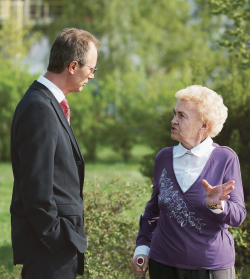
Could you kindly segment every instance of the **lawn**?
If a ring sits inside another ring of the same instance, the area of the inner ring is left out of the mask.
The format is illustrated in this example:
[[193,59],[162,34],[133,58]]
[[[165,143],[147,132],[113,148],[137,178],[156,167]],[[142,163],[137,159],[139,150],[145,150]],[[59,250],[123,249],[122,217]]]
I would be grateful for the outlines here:
[[[129,163],[123,163],[122,158],[109,148],[101,148],[98,153],[98,159],[96,163],[91,163],[86,160],[85,163],[86,168],[85,171],[85,189],[90,190],[93,185],[99,184],[101,189],[108,191],[128,185],[133,189],[133,187],[140,187],[140,185],[148,184],[148,193],[141,199],[146,202],[150,195],[150,187],[148,179],[142,176],[139,170],[140,166],[139,162],[143,156],[151,152],[149,148],[142,146],[136,146],[132,151],[132,157]],[[11,200],[13,180],[12,169],[10,163],[0,163],[0,222],[1,226],[0,235],[0,278],[19,278],[20,270],[20,266],[13,267],[12,260],[12,255],[10,231],[10,219],[9,208]],[[143,212],[144,205],[142,203],[129,211],[122,213],[131,217],[138,216]]]

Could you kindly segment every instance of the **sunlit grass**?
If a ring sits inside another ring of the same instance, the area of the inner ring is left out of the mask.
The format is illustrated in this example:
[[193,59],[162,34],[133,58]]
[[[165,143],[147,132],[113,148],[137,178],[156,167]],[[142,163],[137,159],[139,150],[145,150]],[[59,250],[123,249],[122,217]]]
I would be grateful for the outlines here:
[[95,179],[103,187],[111,182],[114,178],[118,178],[119,182],[119,184],[123,184],[127,182],[133,183],[135,182],[139,184],[141,184],[148,183],[148,179],[142,176],[139,170],[140,167],[138,163],[131,163],[127,164],[121,163],[108,164],[100,163],[86,163],[85,178],[85,184],[88,189],[89,182],[93,181]]
[[7,163],[3,164],[1,162],[0,167],[0,222],[1,226],[0,235],[0,245],[6,242],[10,242],[10,216],[9,211],[11,199],[13,183],[13,178],[11,165]]
[[11,165],[10,163],[1,163],[0,166],[0,225],[1,229],[0,232],[0,279],[10,278],[9,279],[15,278],[19,278],[21,267],[19,266],[17,267],[13,266],[12,253],[11,243],[10,228],[10,215],[9,211],[12,193],[13,181],[13,177]]

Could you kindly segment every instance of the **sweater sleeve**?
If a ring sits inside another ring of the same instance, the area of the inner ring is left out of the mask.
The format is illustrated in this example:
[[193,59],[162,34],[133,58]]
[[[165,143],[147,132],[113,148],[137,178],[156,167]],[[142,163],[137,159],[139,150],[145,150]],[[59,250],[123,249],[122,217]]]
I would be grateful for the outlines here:
[[242,181],[239,161],[237,155],[232,151],[233,155],[230,159],[225,169],[224,177],[223,180],[223,184],[231,180],[235,181],[234,185],[235,187],[230,194],[230,199],[225,202],[224,206],[224,210],[221,214],[217,214],[218,220],[230,226],[235,227],[240,226],[246,217],[247,214],[244,202],[244,197]]
[[159,216],[158,198],[159,192],[158,182],[156,177],[157,167],[156,169],[157,161],[157,157],[156,157],[154,169],[154,180],[153,189],[151,197],[146,206],[145,209],[143,216],[140,217],[139,224],[139,230],[136,242],[136,247],[143,245],[150,247],[151,241],[153,234],[154,231],[157,225],[157,223]]

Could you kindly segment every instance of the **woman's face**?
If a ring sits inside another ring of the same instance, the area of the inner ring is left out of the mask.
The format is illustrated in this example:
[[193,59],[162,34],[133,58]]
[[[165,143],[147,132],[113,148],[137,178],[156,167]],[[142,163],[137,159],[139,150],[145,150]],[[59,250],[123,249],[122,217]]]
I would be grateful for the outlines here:
[[204,140],[203,136],[206,129],[206,124],[204,125],[200,119],[197,109],[197,104],[191,101],[179,100],[174,110],[174,117],[171,122],[172,123],[171,136],[174,140],[181,142],[183,146],[187,149],[191,149],[201,143],[202,140]]

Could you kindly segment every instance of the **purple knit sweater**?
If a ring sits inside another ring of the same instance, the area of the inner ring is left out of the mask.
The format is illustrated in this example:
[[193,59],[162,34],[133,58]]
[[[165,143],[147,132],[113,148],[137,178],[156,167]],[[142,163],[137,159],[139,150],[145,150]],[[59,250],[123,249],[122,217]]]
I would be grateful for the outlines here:
[[[206,269],[212,269],[217,270],[231,268],[234,264],[235,258],[234,241],[232,236],[228,230],[229,225],[235,227],[240,226],[246,216],[246,210],[244,204],[244,197],[239,163],[237,155],[229,148],[220,146],[214,144],[215,148],[203,170],[197,179],[187,191],[183,193],[176,179],[173,168],[173,147],[165,148],[158,153],[155,160],[153,192],[151,198],[147,204],[144,214],[140,221],[140,226],[136,246],[147,245],[150,249],[150,258],[162,264],[183,269],[201,270]],[[210,185],[214,186],[222,184],[231,180],[235,180],[235,188],[230,194],[230,199],[225,202],[224,212],[220,214],[216,214],[207,208],[205,192],[201,182],[202,179],[206,179]]]

